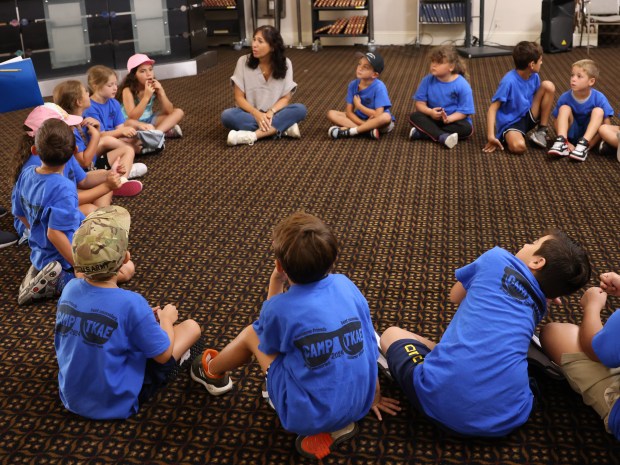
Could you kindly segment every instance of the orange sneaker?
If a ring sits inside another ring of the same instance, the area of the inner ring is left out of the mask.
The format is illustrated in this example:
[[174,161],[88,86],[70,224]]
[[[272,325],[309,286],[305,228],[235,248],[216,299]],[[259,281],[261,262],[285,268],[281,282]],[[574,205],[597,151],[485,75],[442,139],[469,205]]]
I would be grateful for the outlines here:
[[358,428],[354,421],[340,430],[330,433],[320,433],[309,436],[298,436],[295,443],[296,448],[300,455],[308,458],[317,459],[322,459],[331,453],[333,448],[339,444],[351,438],[357,434]]

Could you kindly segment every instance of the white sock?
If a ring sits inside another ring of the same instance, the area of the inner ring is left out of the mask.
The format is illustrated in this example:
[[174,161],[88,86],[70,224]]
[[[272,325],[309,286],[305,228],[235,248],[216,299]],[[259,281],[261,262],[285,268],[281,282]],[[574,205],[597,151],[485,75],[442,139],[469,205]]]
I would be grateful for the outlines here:
[[356,128],[353,128],[349,129],[349,134],[350,136],[354,136],[358,134],[358,129]]

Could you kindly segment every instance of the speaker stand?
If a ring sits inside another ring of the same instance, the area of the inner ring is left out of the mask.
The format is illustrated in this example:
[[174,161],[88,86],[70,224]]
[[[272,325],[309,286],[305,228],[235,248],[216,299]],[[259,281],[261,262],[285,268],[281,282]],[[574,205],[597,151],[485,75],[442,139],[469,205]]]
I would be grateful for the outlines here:
[[479,40],[478,45],[472,47],[471,38],[472,8],[472,0],[466,0],[465,17],[465,40],[464,47],[457,48],[457,52],[461,55],[470,58],[490,57],[510,55],[512,52],[512,47],[502,47],[488,46],[484,45],[484,0],[480,0],[479,7]]

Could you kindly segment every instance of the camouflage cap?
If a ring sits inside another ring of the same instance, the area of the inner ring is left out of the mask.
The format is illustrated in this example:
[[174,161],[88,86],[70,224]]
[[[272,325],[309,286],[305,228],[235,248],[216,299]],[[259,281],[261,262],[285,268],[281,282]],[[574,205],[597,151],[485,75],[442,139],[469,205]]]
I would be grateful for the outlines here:
[[84,274],[88,277],[108,278],[116,275],[124,261],[128,246],[128,234],[130,226],[130,216],[127,210],[118,206],[107,206],[99,209],[87,216],[73,236],[72,247],[74,262],[74,270]]

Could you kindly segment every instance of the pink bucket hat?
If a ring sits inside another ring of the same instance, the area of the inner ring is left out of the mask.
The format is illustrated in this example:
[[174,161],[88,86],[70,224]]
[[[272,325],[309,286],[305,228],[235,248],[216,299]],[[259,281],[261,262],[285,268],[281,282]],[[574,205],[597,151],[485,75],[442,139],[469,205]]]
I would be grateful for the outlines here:
[[128,60],[127,65],[127,69],[129,73],[135,68],[145,63],[150,64],[154,64],[155,62],[154,60],[150,59],[147,55],[143,54],[133,54]]
[[24,125],[31,129],[31,131],[26,131],[29,136],[34,137],[43,122],[49,119],[58,119],[65,122],[67,125],[72,126],[79,125],[83,119],[81,116],[73,115],[68,114],[66,111],[56,104],[48,102],[43,105],[41,105],[33,109],[26,119]]

